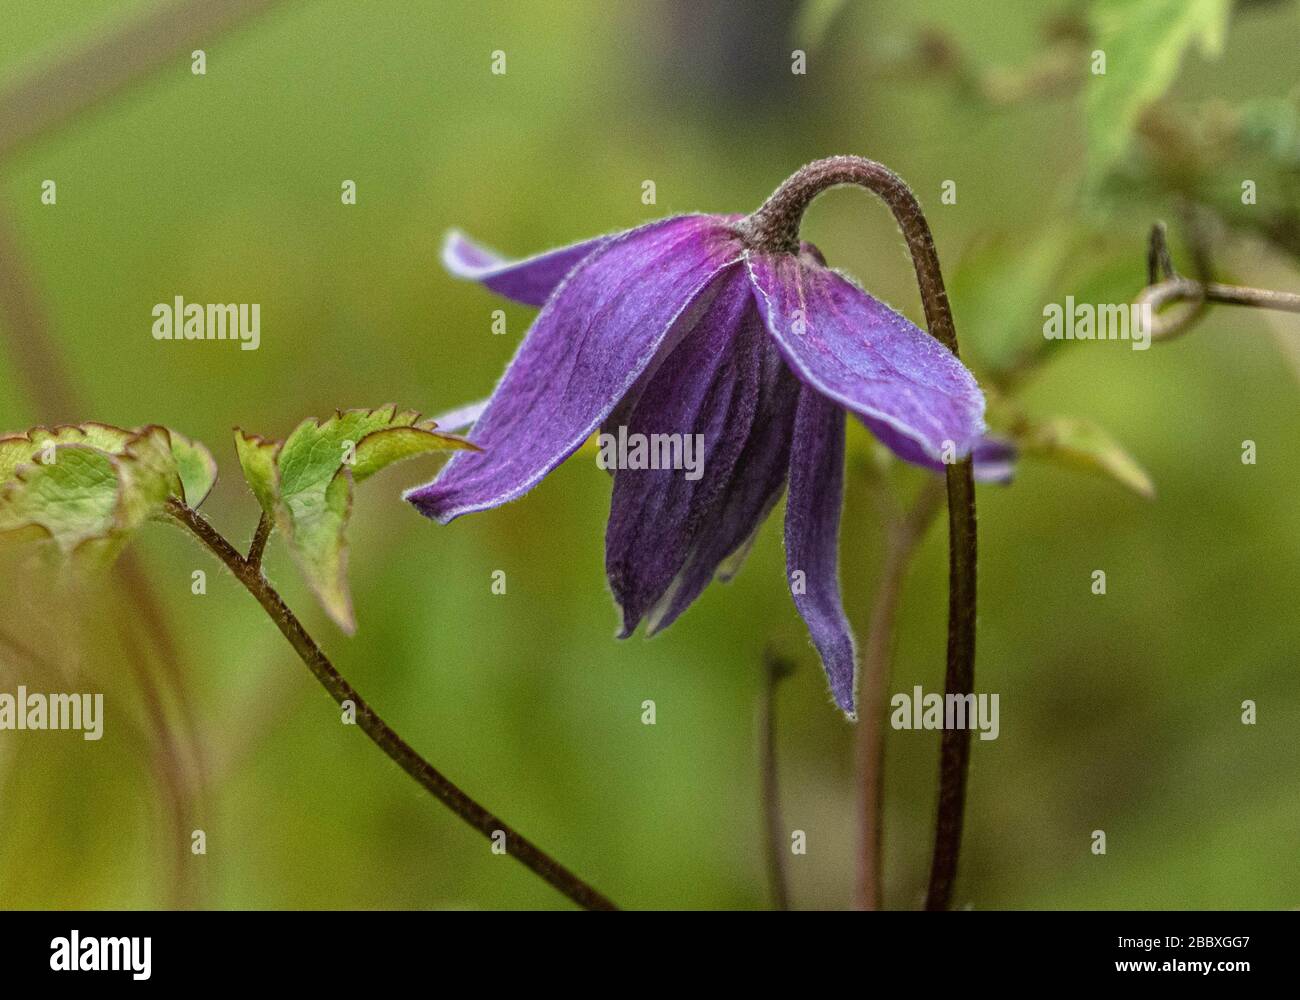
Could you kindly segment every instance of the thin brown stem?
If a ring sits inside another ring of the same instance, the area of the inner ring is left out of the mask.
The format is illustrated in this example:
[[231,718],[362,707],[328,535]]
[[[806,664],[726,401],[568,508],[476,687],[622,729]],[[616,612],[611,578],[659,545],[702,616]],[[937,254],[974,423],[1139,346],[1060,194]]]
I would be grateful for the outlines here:
[[883,797],[885,762],[886,708],[897,614],[909,564],[944,501],[944,486],[938,478],[931,478],[923,485],[910,509],[889,527],[889,538],[879,581],[871,604],[859,678],[860,719],[856,741],[857,769],[861,796],[861,848],[857,900],[859,909],[875,911],[883,908]]
[[[976,545],[975,491],[970,460],[947,467],[950,583],[948,637],[949,652],[945,675],[945,703],[974,693],[974,674],[976,587],[975,569]],[[941,738],[939,787],[935,839],[926,904],[927,910],[947,910],[950,904],[958,866],[963,827],[965,797],[970,747],[970,729],[962,727],[944,728]]]
[[[869,189],[888,205],[906,241],[913,262],[929,333],[959,357],[955,328],[931,231],[917,199],[899,176],[881,164],[861,157],[839,156],[809,163],[785,181],[754,214],[738,225],[738,232],[758,248],[772,252],[797,252],[800,226],[804,211],[816,196],[834,186],[855,185]],[[948,641],[945,683],[947,696],[973,693],[975,647],[977,550],[975,496],[972,463],[968,457],[946,467],[949,517],[949,598]],[[951,899],[960,850],[970,738],[969,730],[953,728],[942,731],[936,832],[926,909],[947,909]]]
[[1167,240],[1167,225],[1161,221],[1154,224],[1149,238],[1147,260],[1148,285],[1153,285],[1163,279],[1177,277],[1178,273],[1173,263]]
[[274,523],[272,519],[266,512],[262,511],[253,537],[251,541],[248,554],[245,558],[246,564],[255,569],[260,569],[267,544],[273,529]]
[[[1167,242],[1167,230],[1164,223],[1156,223],[1152,229],[1148,249],[1148,286],[1136,297],[1137,306],[1150,310],[1150,337],[1152,341],[1169,340],[1187,332],[1204,313],[1210,303],[1242,306],[1277,311],[1300,313],[1300,294],[1193,279],[1181,275],[1174,266]],[[1161,313],[1162,308],[1175,302],[1176,307]]]
[[202,516],[178,500],[168,500],[167,513],[189,531],[225,565],[265,611],[315,677],[340,706],[353,708],[357,725],[392,760],[425,789],[476,830],[495,843],[503,834],[508,853],[581,907],[594,910],[618,909],[611,901],[465,793],[405,742],[374,710],[341,675],[255,564],[250,563]]
[[766,853],[770,887],[774,910],[790,910],[787,862],[786,833],[782,813],[778,775],[776,717],[775,707],[777,691],[781,681],[793,672],[793,661],[768,648],[764,656],[765,679],[758,710],[759,725],[761,793],[764,817]]

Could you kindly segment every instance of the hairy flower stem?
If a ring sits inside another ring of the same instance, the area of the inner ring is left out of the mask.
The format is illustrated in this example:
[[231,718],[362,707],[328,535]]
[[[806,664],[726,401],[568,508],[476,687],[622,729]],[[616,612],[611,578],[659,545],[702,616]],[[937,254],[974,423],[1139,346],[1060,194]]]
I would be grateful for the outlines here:
[[[770,252],[798,252],[801,217],[814,198],[833,186],[852,185],[863,187],[880,197],[891,210],[910,250],[930,334],[959,357],[955,329],[933,238],[919,203],[904,181],[884,165],[861,157],[841,156],[810,162],[785,181],[753,215],[738,224],[738,233],[755,247]],[[958,696],[973,693],[976,608],[976,514],[972,464],[969,457],[947,467],[949,526],[949,604],[946,693]],[[950,903],[960,849],[970,737],[969,730],[952,728],[942,733],[936,834],[926,904],[926,909],[947,909]]]
[[[421,786],[489,840],[504,833],[508,853],[577,904],[591,910],[617,910],[610,900],[475,801],[423,758],[392,729],[344,679],[262,573],[259,565],[241,554],[197,512],[173,498],[167,502],[167,513],[216,555],[246,589],[257,600],[318,681],[340,705],[349,701],[355,708],[356,723],[367,736]],[[264,533],[259,525],[258,537]]]

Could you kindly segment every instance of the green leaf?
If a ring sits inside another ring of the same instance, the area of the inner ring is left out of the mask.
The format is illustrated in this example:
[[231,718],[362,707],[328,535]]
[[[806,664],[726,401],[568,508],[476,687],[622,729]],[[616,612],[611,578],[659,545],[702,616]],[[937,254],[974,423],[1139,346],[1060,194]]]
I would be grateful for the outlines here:
[[348,634],[355,632],[355,622],[346,574],[347,558],[346,526],[351,512],[353,483],[349,470],[341,467],[321,491],[307,490],[284,503],[289,516],[280,522],[296,562],[331,618]]
[[88,538],[108,538],[117,522],[117,513],[122,498],[116,458],[106,452],[80,444],[59,444],[38,463],[19,465],[0,488],[0,533],[19,532],[23,538],[31,537],[33,528],[39,529],[67,554]]
[[44,454],[48,458],[53,448],[63,444],[80,444],[113,454],[123,451],[133,432],[107,425],[89,422],[79,425],[60,425],[53,428],[38,426],[21,435],[0,438],[0,483],[12,477],[18,465],[31,462]]
[[157,425],[151,425],[141,429],[128,443],[117,457],[116,465],[120,491],[120,498],[114,528],[120,532],[131,532],[160,511],[167,498],[173,496],[183,499],[183,486],[173,454],[168,429]]
[[216,461],[207,448],[174,431],[170,431],[170,446],[182,487],[182,498],[189,507],[196,509],[204,502],[216,481],[218,473]]
[[1222,51],[1232,0],[1096,0],[1091,17],[1097,40],[1097,49],[1105,54],[1105,74],[1090,74],[1085,106],[1088,137],[1090,187],[1095,189],[1116,161],[1124,155],[1142,109],[1163,95],[1175,77],[1186,50],[1196,43],[1205,57],[1215,57]]
[[357,444],[351,469],[354,480],[359,483],[392,464],[429,452],[468,447],[468,443],[457,437],[435,431],[430,420],[424,424],[396,427],[375,431],[365,436]]
[[188,489],[201,500],[215,478],[215,463],[204,447],[155,424],[133,431],[102,424],[89,423],[51,428],[37,427],[23,435],[0,439],[0,535],[17,540],[49,539],[65,554],[75,554],[85,561],[104,562],[112,558],[141,524],[159,513],[169,496],[184,500]]
[[346,529],[351,510],[353,486],[391,464],[429,451],[474,448],[465,439],[438,431],[433,421],[422,421],[419,412],[388,407],[339,411],[323,422],[311,418],[302,422],[282,444],[236,431],[236,445],[245,477],[264,510],[274,517],[301,572],[332,619],[348,633],[356,628],[346,576],[347,550]]
[[270,517],[275,518],[279,493],[279,474],[276,462],[281,443],[267,440],[257,435],[246,435],[241,429],[235,428],[236,451],[245,479],[264,512]]
[[1078,468],[1107,476],[1141,496],[1151,500],[1155,495],[1155,487],[1149,475],[1107,431],[1092,422],[1074,418],[1056,417],[1037,423],[1025,421],[1011,432],[1023,456],[1038,456],[1064,466]]

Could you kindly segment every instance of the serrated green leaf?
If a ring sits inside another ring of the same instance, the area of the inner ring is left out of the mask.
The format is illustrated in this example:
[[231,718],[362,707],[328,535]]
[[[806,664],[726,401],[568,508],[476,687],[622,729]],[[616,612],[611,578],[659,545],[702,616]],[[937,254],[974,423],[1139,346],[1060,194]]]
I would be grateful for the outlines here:
[[235,440],[237,455],[246,481],[265,513],[273,519],[276,515],[279,493],[279,474],[276,460],[281,443],[268,440],[256,435],[248,435],[236,427]]
[[341,467],[323,491],[312,490],[301,492],[286,501],[288,520],[281,526],[290,542],[290,549],[296,562],[329,615],[349,635],[356,629],[346,572],[347,560],[346,526],[351,512],[353,483],[349,470]]
[[215,476],[215,465],[205,448],[156,424],[133,431],[102,424],[88,423],[50,428],[38,427],[22,435],[0,439],[0,533],[11,539],[50,538],[64,554],[74,554],[79,562],[105,562],[113,557],[145,519],[159,515],[168,496],[185,497],[184,479],[188,476],[196,491],[205,491]]
[[209,494],[217,479],[218,469],[215,459],[205,446],[175,431],[170,431],[171,452],[180,481],[184,502],[193,509],[199,508]]
[[41,461],[18,466],[11,477],[0,486],[0,533],[19,532],[22,537],[30,537],[33,528],[39,528],[65,553],[70,553],[86,539],[108,536],[116,526],[121,492],[116,458],[108,453],[80,444],[60,444]]
[[181,496],[183,489],[173,454],[168,429],[157,425],[150,425],[142,429],[128,441],[115,463],[119,486],[119,501],[114,528],[119,532],[131,532],[160,510],[169,496]]
[[371,410],[357,409],[338,411],[324,422],[310,419],[303,421],[285,441],[278,456],[281,498],[285,499],[307,491],[324,489],[344,464],[355,465],[357,449],[363,439],[376,432],[397,427],[411,427],[418,421],[420,414],[414,411],[399,411],[392,404]]
[[1149,475],[1107,431],[1092,422],[1074,418],[1059,417],[1040,422],[1026,422],[1013,431],[1013,437],[1025,457],[1037,456],[1068,467],[1080,468],[1107,476],[1141,496],[1151,500],[1155,494],[1155,487]]
[[130,431],[104,424],[89,422],[79,425],[59,425],[52,428],[37,426],[24,434],[0,438],[0,483],[10,479],[19,465],[34,461],[44,454],[48,456],[55,447],[64,444],[80,444],[113,454],[120,453],[134,434]]
[[349,634],[355,625],[346,577],[347,548],[346,527],[351,510],[353,485],[393,463],[429,451],[475,447],[462,438],[438,431],[433,421],[422,421],[419,412],[388,407],[339,411],[323,422],[311,418],[302,422],[282,444],[236,432],[236,445],[245,477],[264,510],[272,514],[297,565],[330,617]]
[[1097,0],[1091,11],[1098,49],[1106,55],[1105,73],[1089,75],[1085,107],[1088,136],[1090,186],[1095,188],[1125,151],[1143,108],[1160,97],[1174,80],[1185,52],[1196,43],[1204,56],[1215,57],[1222,51],[1232,0]]
[[421,424],[388,428],[372,432],[364,437],[357,444],[351,470],[355,482],[361,482],[390,465],[428,452],[452,449],[475,449],[473,445],[461,437],[436,430],[432,421]]

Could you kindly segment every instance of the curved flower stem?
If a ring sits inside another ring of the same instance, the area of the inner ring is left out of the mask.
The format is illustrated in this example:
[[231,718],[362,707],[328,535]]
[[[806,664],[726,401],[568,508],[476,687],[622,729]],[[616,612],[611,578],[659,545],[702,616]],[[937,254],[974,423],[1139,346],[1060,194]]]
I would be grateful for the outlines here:
[[242,555],[198,513],[176,499],[170,499],[165,510],[222,561],[263,608],[319,682],[340,705],[349,702],[354,706],[357,725],[378,747],[432,795],[490,840],[502,832],[505,836],[508,853],[577,904],[591,910],[614,910],[615,904],[475,801],[423,758],[392,729],[344,679],[262,573],[260,567]]
[[886,710],[895,623],[908,568],[913,554],[924,538],[943,502],[943,487],[937,478],[928,478],[910,508],[889,526],[889,538],[879,581],[871,605],[860,673],[860,721],[857,736],[857,770],[861,795],[861,848],[857,902],[859,909],[875,911],[882,908],[884,746],[886,727]]
[[[785,181],[753,215],[739,224],[738,231],[756,245],[775,251],[798,252],[801,216],[815,197],[833,186],[854,185],[869,189],[888,205],[905,239],[912,259],[929,332],[955,355],[959,354],[954,324],[931,231],[919,203],[904,180],[881,164],[861,157],[841,156],[810,162]],[[947,660],[945,684],[947,695],[965,695],[973,692],[976,612],[976,513],[972,465],[969,457],[946,468],[949,518],[949,604]],[[969,729],[944,729],[942,737],[936,832],[926,909],[946,909],[950,902],[960,849],[970,737]]]

